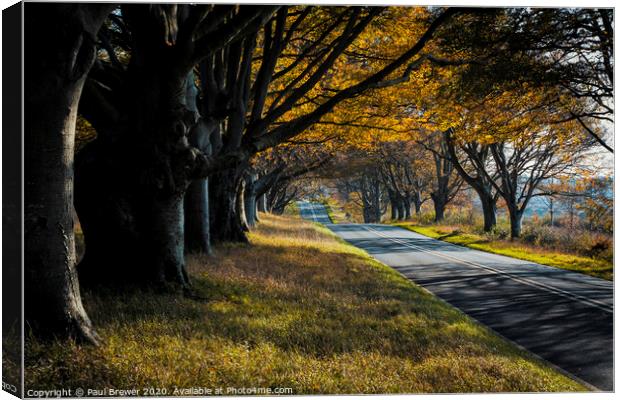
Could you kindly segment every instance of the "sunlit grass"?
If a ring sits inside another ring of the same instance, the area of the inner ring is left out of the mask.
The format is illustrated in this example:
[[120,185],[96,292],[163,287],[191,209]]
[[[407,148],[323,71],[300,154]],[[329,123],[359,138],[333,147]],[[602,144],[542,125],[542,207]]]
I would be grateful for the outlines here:
[[332,223],[345,223],[350,222],[350,219],[340,205],[338,201],[337,201],[331,197],[323,197],[321,201],[325,207],[325,209]]
[[490,240],[480,235],[461,232],[453,227],[437,225],[429,226],[419,226],[408,223],[396,223],[395,226],[399,226],[424,235],[451,243],[461,245],[475,249],[512,257],[537,263],[582,273],[609,280],[613,280],[613,263],[606,260],[596,259],[525,244],[518,242],[512,242],[508,240]]
[[29,338],[27,346],[26,381],[27,388],[119,388],[166,387],[169,395],[177,387],[291,387],[295,393],[368,393],[577,391],[586,389],[501,339],[387,267],[371,259],[363,252],[344,243],[323,227],[292,217],[261,216],[261,224],[250,236],[251,245],[228,245],[216,247],[214,256],[191,257],[188,265],[196,293],[205,300],[197,300],[147,291],[122,295],[109,293],[84,293],[85,304],[104,342],[99,348],[85,347],[66,341],[43,343]]

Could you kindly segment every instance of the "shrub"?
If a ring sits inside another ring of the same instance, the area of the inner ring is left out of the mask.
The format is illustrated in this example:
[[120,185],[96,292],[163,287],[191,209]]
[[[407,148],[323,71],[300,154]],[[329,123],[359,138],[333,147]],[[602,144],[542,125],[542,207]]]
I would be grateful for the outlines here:
[[593,258],[598,258],[606,260],[611,260],[613,256],[613,244],[611,236],[601,233],[596,233],[585,230],[570,229],[566,227],[555,227],[544,225],[530,224],[524,225],[520,240],[521,242],[537,246],[562,250]]
[[558,244],[560,236],[562,236],[562,233],[552,227],[538,224],[528,224],[523,229],[521,239],[522,242],[538,246],[547,247],[554,247]]
[[613,242],[611,237],[603,234],[592,234],[588,235],[583,235],[579,243],[581,247],[580,252],[593,258],[597,258],[611,261],[613,258]]
[[[486,235],[489,240],[503,240],[508,238],[510,234],[510,229],[508,225],[502,224],[497,224],[492,228],[491,232],[485,233],[485,237]],[[483,227],[481,224],[480,228],[480,232],[483,232]]]

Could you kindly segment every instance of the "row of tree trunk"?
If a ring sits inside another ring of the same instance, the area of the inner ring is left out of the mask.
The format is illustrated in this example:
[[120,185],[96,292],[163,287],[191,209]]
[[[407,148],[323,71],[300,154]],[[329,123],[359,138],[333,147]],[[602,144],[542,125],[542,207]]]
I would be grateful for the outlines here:
[[[390,201],[391,217],[392,220],[403,220],[411,218],[411,211],[413,203],[411,198],[408,196],[402,196],[388,188],[388,196]],[[418,215],[420,211],[416,204],[416,212]]]
[[[70,336],[84,342],[97,343],[98,339],[80,298],[80,285],[166,285],[173,283],[188,291],[190,283],[185,267],[185,253],[195,251],[209,253],[211,241],[247,241],[244,231],[257,220],[256,209],[260,203],[265,210],[264,193],[244,197],[243,186],[246,163],[235,158],[232,168],[225,168],[225,159],[213,173],[208,160],[221,123],[199,116],[191,62],[185,70],[170,46],[151,39],[161,34],[141,15],[146,8],[126,7],[124,19],[135,26],[135,46],[127,72],[128,78],[114,109],[92,85],[84,86],[96,60],[98,31],[114,6],[102,5],[28,4],[24,7],[28,20],[25,30],[25,231],[25,319],[32,332],[44,336]],[[97,130],[97,139],[85,146],[74,159],[75,131],[78,107]],[[73,203],[84,233],[86,252],[77,269],[74,236]]]
[[[115,5],[26,3],[25,44],[25,172],[26,320],[33,331],[53,336],[72,336],[95,344],[98,340],[81,302],[79,285],[145,285],[191,289],[185,265],[186,251],[210,252],[210,242],[227,241],[247,242],[245,233],[256,220],[256,207],[270,208],[263,196],[271,192],[279,210],[290,200],[291,192],[275,190],[275,182],[260,184],[261,177],[248,178],[252,156],[281,144],[304,131],[340,103],[367,90],[402,83],[426,58],[409,66],[400,78],[387,79],[418,54],[440,26],[461,11],[454,9],[442,11],[412,47],[372,75],[338,92],[305,116],[272,126],[328,73],[338,58],[381,11],[379,7],[342,9],[343,34],[331,44],[331,50],[317,55],[318,67],[276,106],[264,109],[277,59],[297,26],[294,22],[286,32],[288,17],[301,21],[312,11],[289,14],[287,7],[265,6],[122,5],[119,13],[111,13]],[[79,112],[96,129],[97,137],[74,156],[75,128],[79,105]],[[79,266],[75,267],[73,204],[84,232],[86,252]],[[379,188],[371,186],[367,220],[379,222],[382,213]],[[263,61],[256,77],[252,69],[258,36],[264,26]],[[98,35],[107,16],[116,24],[114,29],[103,28],[117,40],[112,46],[107,35]],[[113,46],[130,55],[128,63],[121,63]],[[109,62],[96,56],[106,50]],[[196,83],[202,84],[199,102]]]

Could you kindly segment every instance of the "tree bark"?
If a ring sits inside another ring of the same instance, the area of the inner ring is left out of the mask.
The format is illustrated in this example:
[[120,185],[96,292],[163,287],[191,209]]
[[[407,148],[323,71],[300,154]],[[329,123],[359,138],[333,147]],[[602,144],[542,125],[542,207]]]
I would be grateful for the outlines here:
[[422,196],[418,193],[420,192],[415,192],[413,198],[413,203],[415,208],[415,212],[418,217],[421,213],[422,200]]
[[[184,215],[181,209],[186,191],[191,182],[213,170],[215,162],[189,143],[188,137],[201,117],[196,111],[195,98],[189,99],[187,95],[188,80],[193,80],[191,72],[199,61],[211,58],[223,62],[224,47],[235,46],[247,36],[254,38],[275,8],[245,8],[224,19],[217,11],[206,17],[223,20],[212,24],[213,31],[196,40],[195,29],[200,29],[200,9],[188,6],[165,6],[122,4],[123,23],[129,33],[131,57],[126,69],[112,76],[121,83],[112,89],[109,101],[121,117],[107,124],[104,118],[95,128],[98,133],[108,131],[80,151],[79,186],[80,196],[76,196],[76,208],[84,227],[86,254],[79,268],[80,274],[94,283],[109,281],[115,286],[126,283],[151,284],[180,284],[185,289],[189,286],[184,261],[184,233],[179,224]],[[217,194],[209,199],[205,196],[206,186],[199,187],[201,221],[206,224],[206,202],[232,196],[232,204],[223,203],[217,210],[228,207],[235,212],[236,186],[226,191],[229,182],[209,182],[208,190],[215,186]],[[219,109],[232,110],[230,100],[238,96],[218,89],[214,97],[211,93],[205,98],[220,105]],[[203,122],[230,117],[205,109],[202,116]],[[218,160],[227,165],[236,163],[235,153],[225,160],[228,153],[219,154]],[[204,248],[206,226],[196,230],[201,236],[197,240]],[[246,109],[234,109],[243,119]],[[213,230],[227,232],[220,223]],[[209,211],[209,220],[220,221]],[[162,251],[153,251],[154,246],[160,246]],[[237,67],[233,62],[228,72]],[[206,85],[205,77],[201,76],[201,82]],[[236,217],[231,224],[238,225]]]
[[[195,180],[190,184],[185,195],[184,208],[185,206],[185,244],[186,252],[211,254],[210,224],[209,205],[209,182],[208,178],[204,178]],[[218,121],[210,119],[202,119],[194,128],[189,136],[189,144],[201,150],[204,154],[211,155],[212,151],[212,147],[210,142],[212,134],[217,132],[220,128]],[[194,76],[193,72],[188,75],[186,94],[186,101],[188,109],[198,113],[197,100],[197,91],[194,81]]]
[[390,202],[391,216],[391,220],[397,220],[398,218],[398,205],[395,198],[392,196],[390,196]]
[[185,271],[184,246],[184,196],[190,180],[171,165],[183,166],[182,155],[173,153],[167,154],[157,151],[145,160],[135,156],[133,150],[128,154],[119,154],[120,158],[111,156],[117,148],[102,141],[88,145],[78,154],[76,177],[76,209],[84,232],[86,248],[85,254],[78,268],[82,280],[91,286],[110,285],[117,287],[123,285],[164,285],[169,282],[180,284],[184,289],[190,285]]
[[411,199],[409,196],[405,196],[403,200],[404,212],[404,218],[407,220],[411,218]]
[[258,212],[267,212],[266,201],[266,194],[261,194],[263,195],[258,196],[257,201],[257,208]]
[[380,220],[377,216],[377,212],[376,208],[372,205],[369,204],[364,207],[363,212],[364,219],[364,223],[378,223],[381,221]]
[[191,183],[186,193],[184,205],[185,207],[185,244],[186,252],[211,254],[212,250],[210,242],[209,209],[209,183],[208,179],[200,179]]
[[441,185],[439,190],[431,193],[431,199],[433,202],[435,212],[435,216],[434,221],[437,222],[443,221],[445,214],[445,210],[448,203],[448,198],[447,193],[443,190],[441,190]]
[[253,228],[258,220],[257,213],[256,192],[255,188],[256,176],[255,174],[248,174],[245,180],[244,201],[244,207],[246,219],[247,224],[249,228]]
[[493,196],[488,195],[486,196],[479,194],[482,206],[484,222],[484,232],[489,232],[495,227],[496,223],[496,202]]
[[216,173],[211,177],[210,204],[211,226],[211,234],[213,242],[236,242],[247,243],[248,240],[237,215],[237,196],[240,179],[240,174],[237,169],[228,169],[223,171]]
[[238,190],[236,194],[235,204],[236,210],[236,215],[239,221],[240,226],[244,232],[249,232],[249,227],[245,207],[245,179],[241,178],[239,183]]
[[406,211],[405,202],[403,198],[401,196],[398,201],[398,220],[401,221],[405,219],[406,219]]
[[521,233],[522,221],[523,211],[519,210],[509,207],[509,211],[511,230],[511,239],[515,239],[520,237]]
[[189,280],[185,267],[184,249],[184,219],[183,196],[171,196],[154,202],[153,209],[151,213],[154,217],[152,221],[153,242],[155,245],[152,250],[154,253],[154,260],[159,282],[178,282],[188,286]]
[[554,200],[551,196],[549,199],[549,206],[550,222],[550,226],[552,226],[552,228],[555,224],[554,215]]
[[260,220],[258,209],[258,203],[255,197],[254,202],[255,206],[254,211],[254,218],[255,224],[261,221]]
[[434,220],[435,222],[439,222],[443,221],[445,212],[446,203],[442,201],[442,199],[437,198],[433,198],[434,209],[435,211],[435,216]]
[[460,147],[470,160],[476,171],[476,176],[470,175],[463,167],[457,155],[454,139],[452,137],[452,130],[449,129],[444,132],[444,141],[453,165],[459,174],[477,193],[480,199],[482,205],[484,221],[484,232],[490,232],[496,224],[496,198],[493,194],[493,183],[492,178],[486,171],[486,163],[489,148],[488,145],[480,145],[474,142]]
[[198,121],[198,115],[188,101],[186,90],[188,80],[193,79],[192,74],[175,64],[180,56],[173,48],[159,41],[150,20],[149,8],[136,6],[123,11],[135,40],[132,58],[127,70],[126,85],[121,105],[125,117],[106,126],[106,120],[97,125],[98,138],[81,149],[76,161],[76,209],[84,231],[86,247],[85,255],[78,268],[81,278],[93,285],[109,284],[115,287],[128,284],[150,285],[155,284],[160,286],[172,283],[186,289],[190,286],[185,269],[184,249],[183,210],[184,195],[193,177],[193,171],[198,161],[197,150],[189,145],[188,137]]
[[35,334],[51,337],[73,337],[79,341],[97,344],[98,337],[82,304],[75,264],[76,260],[74,237],[73,204],[73,178],[74,142],[78,103],[87,73],[92,66],[96,55],[96,34],[112,7],[100,5],[26,3],[25,8],[25,134],[24,243],[25,247],[24,270],[25,323]]

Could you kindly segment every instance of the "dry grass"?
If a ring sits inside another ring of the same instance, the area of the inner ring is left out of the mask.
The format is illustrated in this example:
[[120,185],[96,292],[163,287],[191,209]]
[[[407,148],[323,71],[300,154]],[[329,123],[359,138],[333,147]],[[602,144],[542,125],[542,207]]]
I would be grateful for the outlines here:
[[252,246],[227,245],[218,247],[215,256],[190,257],[189,268],[197,293],[207,298],[203,301],[150,292],[124,294],[88,293],[84,295],[86,306],[105,342],[100,348],[82,347],[71,342],[42,343],[30,338],[27,345],[26,384],[28,388],[138,388],[149,387],[166,388],[168,396],[176,388],[199,387],[291,387],[295,393],[368,393],[578,391],[584,388],[504,341],[362,252],[340,241],[324,228],[295,218],[263,215],[259,228],[250,235]]

